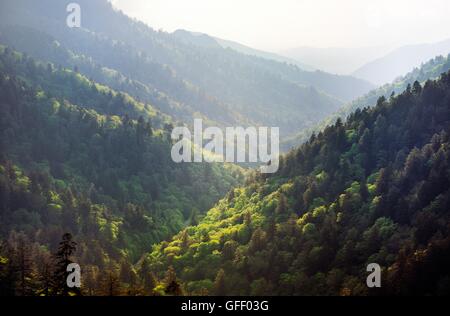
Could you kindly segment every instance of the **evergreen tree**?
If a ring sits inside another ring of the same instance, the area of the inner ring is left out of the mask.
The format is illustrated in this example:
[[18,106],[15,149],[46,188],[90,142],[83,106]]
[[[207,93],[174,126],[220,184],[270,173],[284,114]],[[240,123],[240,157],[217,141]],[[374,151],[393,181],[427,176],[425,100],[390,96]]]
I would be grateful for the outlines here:
[[144,258],[141,265],[140,272],[140,279],[141,279],[143,283],[143,287],[144,295],[148,295],[150,296],[154,294],[154,289],[157,285],[157,281],[155,276],[153,272],[151,271],[149,267],[149,263],[147,258]]
[[164,282],[166,285],[165,289],[165,293],[170,296],[179,296],[183,295],[183,291],[181,286],[177,278],[175,269],[171,266],[167,270]]
[[225,280],[225,271],[222,269],[220,269],[217,274],[214,282],[213,293],[216,296],[222,296],[226,295]]
[[54,256],[55,265],[53,281],[53,294],[56,295],[67,296],[72,293],[76,294],[80,294],[79,289],[75,288],[69,288],[67,284],[67,279],[69,275],[67,268],[73,262],[72,257],[76,250],[77,243],[72,240],[73,236],[69,233],[65,233],[62,238],[57,251]]

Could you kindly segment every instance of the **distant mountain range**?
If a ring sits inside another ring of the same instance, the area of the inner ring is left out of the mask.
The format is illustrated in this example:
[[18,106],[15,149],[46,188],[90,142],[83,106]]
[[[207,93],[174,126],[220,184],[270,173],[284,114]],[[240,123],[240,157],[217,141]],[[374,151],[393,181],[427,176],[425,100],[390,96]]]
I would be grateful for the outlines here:
[[436,43],[412,45],[410,45],[398,48],[385,56],[377,59],[363,66],[351,74],[357,77],[367,80],[375,84],[380,85],[391,82],[400,76],[401,76],[415,67],[420,67],[421,64],[434,57],[440,55],[446,55],[450,53],[450,39]]
[[416,67],[420,67],[421,64],[437,56],[442,55],[446,56],[450,51],[450,39],[442,41],[442,42],[402,46],[394,49],[387,47],[345,48],[323,48],[301,47],[280,52],[280,55],[302,62],[316,68],[327,72],[351,75],[358,78],[364,79],[376,85],[381,85],[392,82],[399,77],[402,76]]
[[302,62],[320,70],[338,74],[350,74],[366,64],[388,53],[390,48],[382,47],[369,47],[355,48],[333,47],[327,48],[305,47],[299,47],[286,50],[280,52],[280,55]]

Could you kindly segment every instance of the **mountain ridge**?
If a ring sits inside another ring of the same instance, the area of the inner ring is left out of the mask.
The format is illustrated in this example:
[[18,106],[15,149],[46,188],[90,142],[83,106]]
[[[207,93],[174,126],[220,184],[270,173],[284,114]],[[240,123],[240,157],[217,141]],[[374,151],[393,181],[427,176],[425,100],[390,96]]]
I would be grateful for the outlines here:
[[[345,124],[340,120],[282,158],[280,171],[274,175],[255,175],[247,185],[233,190],[213,208],[199,224],[183,230],[171,240],[158,244],[144,258],[159,278],[163,277],[167,265],[187,294],[234,295],[358,295],[444,295],[450,287],[448,270],[450,243],[449,215],[450,191],[450,129],[450,71],[435,81],[428,80],[422,87],[418,82],[390,100],[380,99],[375,107],[355,110]],[[368,263],[380,264],[383,287],[370,289],[366,284]]]
[[442,41],[434,43],[419,44],[403,46],[394,50],[388,54],[372,61],[361,67],[351,74],[357,77],[362,78],[379,85],[382,85],[393,81],[408,71],[416,67],[420,67],[421,64],[436,56],[443,55],[448,55],[450,52],[450,38]]
[[[39,30],[52,36],[64,46],[78,55],[89,56],[99,65],[119,71],[124,76],[155,88],[189,110],[186,116],[176,117],[186,123],[186,117],[198,114],[217,126],[232,125],[281,126],[283,135],[289,135],[313,123],[320,117],[325,116],[338,108],[343,102],[372,88],[371,84],[354,78],[334,76],[319,72],[303,72],[299,68],[221,48],[208,48],[190,45],[180,41],[172,34],[157,32],[140,22],[132,20],[114,9],[105,0],[84,1],[80,3],[84,9],[83,30],[70,30],[64,26],[65,18],[57,12],[65,12],[63,3],[47,0],[39,6],[31,1],[21,0],[17,2],[6,1],[3,5],[10,14],[2,16],[2,23],[22,24]],[[38,20],[30,12],[46,18]],[[41,10],[47,6],[52,8],[51,12]],[[274,111],[273,104],[277,105],[279,111]],[[108,51],[108,55],[98,53]],[[14,40],[8,43],[14,46]]]
[[334,123],[339,118],[344,120],[354,111],[375,105],[378,99],[381,97],[388,99],[393,93],[395,94],[404,91],[408,85],[412,85],[416,80],[423,84],[426,81],[430,79],[432,80],[438,78],[441,74],[450,70],[450,54],[446,57],[442,56],[438,56],[422,64],[421,68],[415,68],[411,71],[390,84],[386,84],[372,91],[365,95],[360,97],[345,105],[335,113],[313,127],[305,130],[298,135],[283,141],[282,146],[285,151],[299,145],[308,140],[313,133],[317,134],[326,126]]

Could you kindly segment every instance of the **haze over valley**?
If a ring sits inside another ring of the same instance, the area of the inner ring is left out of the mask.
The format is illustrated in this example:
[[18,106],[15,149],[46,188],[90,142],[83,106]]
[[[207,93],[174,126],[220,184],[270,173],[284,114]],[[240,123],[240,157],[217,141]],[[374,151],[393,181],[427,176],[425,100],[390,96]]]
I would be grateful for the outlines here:
[[[0,0],[0,296],[151,296],[157,303],[160,296],[429,296],[450,294],[450,36],[449,1],[439,0],[360,1],[235,0],[223,1],[191,0],[76,0]],[[79,269],[83,282],[68,283],[69,265]],[[373,266],[374,281],[368,281]]]

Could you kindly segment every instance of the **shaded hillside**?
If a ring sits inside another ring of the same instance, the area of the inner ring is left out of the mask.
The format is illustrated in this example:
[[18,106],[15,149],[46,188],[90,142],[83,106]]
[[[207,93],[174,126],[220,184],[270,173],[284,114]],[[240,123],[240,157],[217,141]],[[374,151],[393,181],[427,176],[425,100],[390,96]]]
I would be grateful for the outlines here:
[[36,242],[45,249],[53,249],[64,232],[71,232],[78,242],[80,263],[101,268],[125,260],[130,264],[155,242],[165,239],[181,229],[188,223],[194,222],[226,192],[243,178],[238,167],[206,164],[181,165],[173,163],[170,154],[171,142],[169,138],[172,122],[159,114],[151,105],[138,102],[129,96],[93,82],[76,72],[49,64],[35,62],[32,58],[0,46],[0,222],[0,240],[5,241],[13,231],[24,232],[30,242]]
[[402,92],[406,89],[408,85],[412,85],[416,80],[423,84],[425,81],[437,79],[441,74],[450,70],[450,55],[446,57],[440,56],[436,57],[425,63],[419,68],[415,68],[414,70],[390,84],[387,84],[379,88],[374,90],[342,107],[339,111],[328,117],[318,124],[311,128],[306,129],[297,135],[284,140],[282,146],[284,150],[288,150],[303,143],[308,140],[313,133],[318,133],[328,125],[332,124],[340,117],[343,121],[352,113],[358,109],[362,109],[366,107],[375,105],[377,101],[380,97],[384,97],[387,99],[391,96]]
[[[1,18],[2,24],[23,25],[37,29],[53,37],[61,44],[79,56],[83,55],[91,59],[97,65],[115,70],[131,80],[137,81],[165,95],[183,108],[187,108],[187,114],[175,117],[185,122],[191,121],[193,115],[203,116],[214,124],[222,125],[254,125],[281,126],[283,135],[295,133],[333,112],[342,104],[342,100],[350,100],[370,90],[373,86],[366,82],[350,77],[331,76],[325,73],[305,72],[297,67],[239,53],[233,50],[189,43],[179,39],[174,35],[156,31],[114,10],[106,0],[80,1],[83,12],[83,29],[69,29],[65,24],[65,1],[45,0],[38,3],[28,0],[4,1]],[[16,46],[17,37],[11,37],[8,45]]]
[[173,35],[186,43],[191,43],[200,46],[213,47],[217,48],[219,47],[228,48],[243,54],[262,58],[279,62],[284,63],[295,65],[299,67],[300,69],[308,71],[314,71],[315,69],[298,61],[272,53],[267,52],[258,50],[233,41],[222,39],[216,37],[212,37],[206,34],[202,33],[192,32],[185,30],[180,29],[175,31]]

